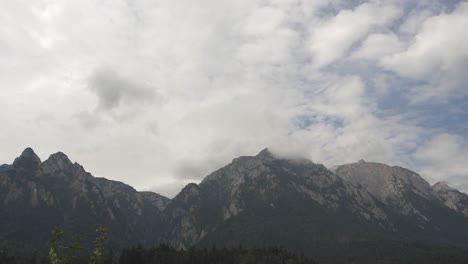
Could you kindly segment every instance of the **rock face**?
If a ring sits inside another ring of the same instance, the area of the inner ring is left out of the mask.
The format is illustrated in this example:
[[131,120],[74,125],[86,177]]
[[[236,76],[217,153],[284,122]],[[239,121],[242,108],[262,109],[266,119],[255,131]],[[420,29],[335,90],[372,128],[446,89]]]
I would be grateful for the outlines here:
[[449,186],[444,182],[439,182],[433,185],[433,189],[437,192],[443,201],[446,206],[454,210],[463,214],[468,217],[468,195],[461,192]]
[[116,248],[139,242],[146,244],[155,244],[161,230],[161,212],[171,200],[157,194],[139,193],[131,187],[122,183],[101,178],[96,178],[84,170],[79,164],[71,162],[66,155],[60,152],[52,155],[42,163],[32,149],[28,148],[14,162],[12,166],[3,165],[0,170],[0,248],[8,247],[20,252],[30,253],[46,250],[51,230],[55,227],[61,227],[69,234],[77,233],[83,236],[94,236],[94,231],[99,224],[107,227],[110,235],[112,246]]
[[277,158],[266,149],[256,156],[236,158],[228,165],[210,174],[199,184],[188,184],[165,210],[168,224],[162,240],[179,247],[240,244],[253,246],[280,245],[307,252],[319,257],[323,252],[335,251],[336,244],[352,244],[371,241],[407,239],[417,241],[454,241],[467,244],[468,220],[444,204],[442,198],[425,180],[415,173],[404,168],[375,163],[360,162],[336,167],[336,174],[319,164],[306,160],[290,160]]
[[394,208],[403,215],[407,216],[411,214],[419,215],[420,217],[425,218],[418,209],[415,201],[409,198],[411,195],[414,199],[425,200],[432,202],[436,202],[440,199],[436,191],[433,190],[428,182],[427,182],[420,176],[414,172],[397,166],[392,167],[385,164],[366,162],[362,160],[356,163],[339,166],[334,169],[335,173],[347,181],[354,185],[361,185],[381,202]]
[[463,237],[458,235],[460,231],[453,225],[456,223],[463,228],[467,228],[468,220],[460,217],[454,212],[453,207],[447,206],[450,202],[450,198],[445,199],[438,190],[434,188],[418,174],[410,170],[396,166],[389,166],[385,164],[366,162],[362,160],[356,163],[338,166],[334,168],[335,173],[341,177],[350,184],[363,187],[382,204],[382,208],[388,215],[392,215],[391,219],[396,232],[410,236],[416,236],[430,238],[432,233],[438,233],[441,237],[445,236],[458,239],[464,241]]
[[[266,148],[256,156],[235,158],[232,163],[206,177],[199,185],[193,184],[186,186],[167,208],[165,212],[170,222],[164,239],[168,242],[180,247],[186,247],[196,244],[244,244],[261,245],[265,244],[277,245],[289,240],[292,248],[304,248],[319,240],[340,240],[361,239],[378,236],[380,232],[390,232],[393,228],[386,212],[379,207],[375,199],[364,188],[346,184],[343,180],[322,165],[306,160],[291,160],[275,158]],[[251,231],[256,236],[246,239],[251,236]]]
[[[322,263],[356,263],[376,263],[371,249],[380,244],[385,256],[392,256],[395,264],[411,261],[401,257],[400,250],[407,250],[410,243],[446,244],[468,246],[467,195],[459,192],[442,183],[431,186],[415,172],[399,167],[362,161],[335,167],[334,171],[308,160],[294,160],[278,158],[267,149],[254,156],[242,156],[234,159],[231,163],[209,175],[200,184],[190,183],[172,200],[151,192],[138,192],[126,184],[92,176],[79,163],[72,163],[65,154],[59,152],[50,156],[46,161],[41,162],[31,149],[27,149],[10,165],[0,165],[0,248],[7,247],[30,254],[36,251],[46,250],[50,232],[56,226],[63,227],[68,234],[78,233],[93,237],[96,225],[105,225],[109,231],[111,247],[115,249],[138,243],[153,245],[163,242],[182,248],[194,246],[229,245],[258,246],[281,246],[314,256]],[[416,255],[421,253],[421,245],[412,246]],[[336,252],[343,252],[341,258],[336,257]],[[431,252],[431,248],[424,244],[427,252]]]
[[14,160],[13,164],[13,168],[22,170],[27,171],[33,171],[37,170],[40,166],[41,165],[41,161],[40,159],[31,148],[26,148],[19,157]]

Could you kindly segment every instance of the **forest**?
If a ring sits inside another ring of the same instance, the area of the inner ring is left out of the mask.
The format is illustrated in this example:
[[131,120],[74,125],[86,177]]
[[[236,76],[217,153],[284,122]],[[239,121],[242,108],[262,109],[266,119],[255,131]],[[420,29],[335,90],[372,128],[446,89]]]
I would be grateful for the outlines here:
[[96,264],[133,264],[137,263],[142,264],[236,264],[316,264],[315,260],[288,252],[280,248],[256,249],[248,249],[240,247],[224,248],[197,249],[193,248],[186,250],[179,250],[164,244],[156,247],[146,248],[140,245],[123,249],[119,254],[113,256],[109,254],[103,254],[98,257],[93,259],[89,256],[70,257],[58,259],[54,259],[49,256],[40,258],[34,257],[27,259],[10,255],[4,251],[0,252],[0,263],[5,264],[77,264],[83,263]]
[[0,250],[0,264],[7,264],[113,264],[199,264],[307,264],[317,264],[314,260],[307,257],[289,252],[284,249],[277,247],[262,249],[258,248],[230,247],[217,248],[212,246],[210,249],[204,248],[177,249],[171,246],[164,244],[154,247],[146,248],[141,245],[124,248],[117,255],[110,251],[106,250],[107,232],[104,227],[100,227],[96,230],[97,235],[89,252],[85,252],[80,237],[76,235],[67,239],[63,230],[57,228],[52,231],[52,237],[50,241],[50,247],[47,255],[41,256],[35,255],[28,258],[17,256],[8,252],[8,250]]

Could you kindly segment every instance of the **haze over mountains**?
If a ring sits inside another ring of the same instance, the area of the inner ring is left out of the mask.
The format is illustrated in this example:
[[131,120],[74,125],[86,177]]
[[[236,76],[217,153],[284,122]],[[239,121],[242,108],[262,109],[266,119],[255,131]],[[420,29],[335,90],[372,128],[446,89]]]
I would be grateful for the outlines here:
[[[401,167],[363,161],[335,167],[331,170],[309,160],[294,160],[278,158],[266,148],[255,156],[241,156],[209,175],[200,184],[190,183],[172,200],[153,192],[139,192],[124,183],[94,177],[79,164],[71,162],[65,154],[58,152],[42,162],[32,149],[28,148],[10,165],[0,165],[0,248],[5,247],[22,254],[46,251],[51,230],[56,226],[63,227],[68,234],[77,233],[85,237],[92,236],[97,225],[103,225],[109,229],[110,247],[116,249],[138,243],[149,246],[164,242],[177,247],[238,245],[259,247],[268,246],[280,246],[316,257],[320,263],[352,263],[357,260],[361,263],[371,263],[383,250],[387,259],[405,261],[432,254],[442,247],[453,257],[465,254],[468,243],[468,195],[451,188],[446,183],[438,183],[432,186],[416,173]],[[336,255],[338,249],[342,254]]]

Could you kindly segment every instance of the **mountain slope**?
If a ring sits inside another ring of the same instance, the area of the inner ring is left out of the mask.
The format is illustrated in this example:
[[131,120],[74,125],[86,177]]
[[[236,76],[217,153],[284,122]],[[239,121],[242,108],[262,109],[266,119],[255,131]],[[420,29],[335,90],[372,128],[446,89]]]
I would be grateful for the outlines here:
[[[168,222],[162,240],[178,247],[222,245],[267,246],[278,245],[310,254],[323,263],[343,263],[354,258],[361,259],[363,263],[375,263],[376,252],[365,253],[376,244],[383,245],[379,250],[387,252],[385,256],[398,262],[421,258],[433,250],[434,245],[451,248],[455,244],[468,246],[468,219],[444,205],[440,196],[425,180],[415,173],[406,169],[379,164],[362,162],[337,168],[338,176],[323,166],[307,160],[290,160],[278,158],[266,149],[255,156],[240,157],[235,159],[231,163],[207,176],[200,184],[188,184],[164,211]],[[404,254],[398,253],[406,246],[410,250]],[[333,254],[338,251],[347,253],[339,257]]]
[[51,230],[56,226],[63,227],[68,234],[77,233],[90,242],[97,225],[104,225],[109,230],[110,247],[115,249],[134,244],[155,245],[164,241],[178,248],[239,245],[250,247],[279,246],[312,256],[323,263],[438,263],[428,261],[434,257],[448,263],[465,257],[468,244],[468,219],[465,215],[467,196],[442,184],[431,186],[416,173],[403,168],[361,161],[336,167],[333,173],[322,165],[308,160],[294,160],[279,158],[266,149],[255,156],[242,156],[209,175],[200,184],[190,183],[172,200],[151,192],[138,192],[126,184],[92,176],[81,165],[71,162],[65,154],[58,152],[42,163],[32,149],[26,149],[12,164],[0,166],[0,248],[7,247],[24,254],[46,250]]
[[321,165],[305,160],[289,160],[275,158],[267,149],[252,157],[239,157],[230,164],[206,177],[199,185],[193,184],[186,186],[165,211],[167,217],[171,219],[165,239],[177,246],[185,247],[198,243],[234,244],[239,243],[257,245],[295,243],[297,247],[320,240],[346,241],[352,239],[367,239],[392,230],[392,226],[387,220],[387,215],[379,207],[372,196],[362,188],[346,185],[342,179]]
[[338,166],[334,168],[335,173],[351,184],[357,186],[363,186],[372,196],[377,198],[383,205],[382,209],[386,211],[391,217],[395,227],[399,233],[412,238],[443,240],[454,240],[462,242],[468,242],[464,232],[468,232],[468,219],[460,216],[444,204],[443,199],[438,192],[431,187],[429,183],[416,173],[410,170],[396,166],[389,166],[384,164],[361,161],[355,163]]
[[98,225],[105,225],[108,229],[112,246],[117,248],[122,246],[140,242],[147,244],[152,244],[156,243],[161,224],[161,213],[170,200],[157,194],[139,193],[131,187],[122,183],[101,178],[95,178],[76,163],[72,163],[65,154],[59,152],[50,156],[43,164],[32,149],[28,148],[17,158],[11,166],[3,165],[0,171],[0,238],[0,248],[7,247],[22,252],[42,251],[46,249],[51,230],[55,227],[62,227],[67,234],[80,234],[84,239],[95,236],[94,231]]
[[378,198],[383,203],[394,207],[398,209],[402,215],[416,214],[423,218],[426,217],[419,212],[413,201],[406,199],[409,194],[427,200],[438,200],[439,198],[437,194],[425,180],[417,174],[409,170],[396,166],[392,167],[384,164],[367,162],[362,160],[356,163],[338,166],[334,169],[335,173],[347,181],[355,185],[361,185],[367,189],[373,196]]
[[446,206],[454,210],[463,214],[468,217],[468,195],[448,186],[446,182],[438,182],[432,186],[434,190],[438,193],[441,198]]

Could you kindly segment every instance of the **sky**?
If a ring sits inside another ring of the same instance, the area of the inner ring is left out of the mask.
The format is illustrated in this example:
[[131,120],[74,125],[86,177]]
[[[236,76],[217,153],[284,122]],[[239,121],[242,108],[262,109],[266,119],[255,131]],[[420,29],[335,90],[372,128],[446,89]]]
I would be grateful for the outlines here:
[[416,171],[431,183],[446,181],[453,187],[468,192],[468,37],[468,1],[402,0],[369,1],[331,0],[53,0],[1,0],[0,13],[0,162],[9,164],[27,147],[32,147],[43,160],[53,153],[62,151],[94,175],[128,183],[138,190],[151,190],[172,197],[188,182],[198,182],[211,172],[227,164],[237,156],[255,154],[267,147],[279,156],[307,158],[327,166],[356,162],[361,159],[406,167]]

